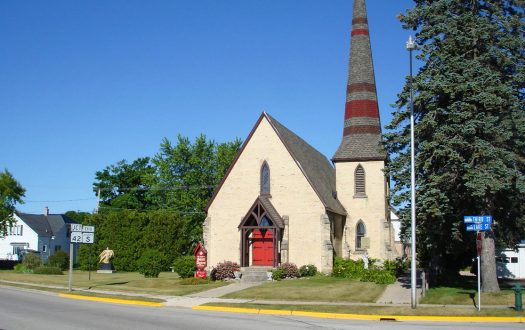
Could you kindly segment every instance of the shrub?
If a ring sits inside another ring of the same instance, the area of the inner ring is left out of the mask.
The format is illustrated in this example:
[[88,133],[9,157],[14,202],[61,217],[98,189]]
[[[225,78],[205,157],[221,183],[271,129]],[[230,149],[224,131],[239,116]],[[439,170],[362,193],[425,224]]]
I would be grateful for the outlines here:
[[225,261],[222,263],[217,264],[217,266],[213,268],[211,273],[211,277],[213,280],[217,280],[234,279],[235,277],[234,272],[240,270],[240,265],[235,262],[229,261]]
[[0,270],[9,270],[13,269],[16,265],[21,263],[21,261],[13,260],[0,260]]
[[31,273],[31,270],[27,268],[24,264],[20,263],[14,266],[14,271],[20,273]]
[[40,256],[39,256],[34,253],[30,252],[26,254],[23,259],[23,263],[26,267],[28,269],[33,270],[38,267],[41,266],[42,262]]
[[195,258],[192,256],[184,256],[179,258],[178,258],[174,261],[173,266],[175,272],[182,278],[190,278],[194,276],[194,273],[196,269],[195,264]]
[[286,278],[296,278],[300,277],[299,271],[296,265],[292,263],[286,262],[281,264],[280,268],[283,270],[285,279]]
[[197,285],[208,284],[212,281],[209,279],[205,279],[199,278],[192,277],[188,278],[185,278],[179,281],[181,282],[178,282],[182,285]]
[[374,259],[373,262],[369,262],[369,268],[365,270],[363,260],[354,261],[349,259],[343,259],[336,256],[332,276],[337,277],[341,277],[354,279],[358,279],[363,282],[373,282],[379,284],[390,284],[395,282],[396,278],[393,269],[392,262],[385,261],[382,266]]
[[336,277],[356,279],[360,279],[363,275],[364,271],[364,264],[362,260],[355,261],[348,259],[344,259],[336,256],[334,263],[333,271],[332,272],[332,276]]
[[284,270],[281,268],[277,268],[272,270],[272,279],[278,281],[279,281],[285,278]]
[[300,277],[308,277],[315,276],[317,273],[317,269],[315,265],[309,264],[308,265],[304,265],[299,268],[299,273]]
[[65,270],[68,269],[69,263],[69,253],[68,255],[65,251],[59,250],[52,255],[48,258],[48,263],[47,261],[48,266],[57,267],[61,269],[61,270]]
[[150,249],[145,251],[137,261],[139,273],[143,275],[148,278],[157,278],[163,269],[163,265],[165,260],[166,260],[166,256],[161,252],[157,250]]
[[34,274],[55,275],[63,275],[63,274],[62,270],[58,267],[42,266],[38,267],[36,267],[33,271]]

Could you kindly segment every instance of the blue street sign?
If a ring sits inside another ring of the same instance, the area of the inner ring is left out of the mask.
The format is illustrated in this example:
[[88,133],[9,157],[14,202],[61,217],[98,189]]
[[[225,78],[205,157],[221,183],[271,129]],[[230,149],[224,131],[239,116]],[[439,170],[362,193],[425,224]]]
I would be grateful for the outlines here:
[[492,222],[492,216],[464,216],[464,223],[467,224],[478,223],[491,224]]
[[490,223],[475,223],[473,224],[467,224],[466,229],[466,231],[485,231],[490,230]]

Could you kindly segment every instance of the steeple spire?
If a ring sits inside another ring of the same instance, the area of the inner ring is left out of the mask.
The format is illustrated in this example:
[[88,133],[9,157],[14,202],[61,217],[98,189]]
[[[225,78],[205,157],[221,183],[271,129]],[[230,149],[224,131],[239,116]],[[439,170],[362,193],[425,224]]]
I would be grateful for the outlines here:
[[354,0],[348,78],[344,122],[343,139],[333,158],[333,162],[344,161],[375,160],[386,160],[386,153],[380,144],[381,140],[381,129],[372,57],[365,0]]

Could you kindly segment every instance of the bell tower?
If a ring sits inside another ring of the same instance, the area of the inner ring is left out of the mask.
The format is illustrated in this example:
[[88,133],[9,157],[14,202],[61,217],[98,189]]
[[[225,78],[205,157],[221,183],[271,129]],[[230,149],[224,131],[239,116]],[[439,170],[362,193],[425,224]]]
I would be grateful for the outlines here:
[[345,231],[345,254],[354,259],[358,259],[365,254],[372,258],[387,259],[392,258],[393,236],[389,216],[387,193],[388,186],[386,177],[383,171],[387,157],[381,142],[381,128],[367,16],[365,0],[354,0],[348,75],[344,119],[344,125],[342,141],[332,159],[336,169],[336,186],[338,198],[348,212]]

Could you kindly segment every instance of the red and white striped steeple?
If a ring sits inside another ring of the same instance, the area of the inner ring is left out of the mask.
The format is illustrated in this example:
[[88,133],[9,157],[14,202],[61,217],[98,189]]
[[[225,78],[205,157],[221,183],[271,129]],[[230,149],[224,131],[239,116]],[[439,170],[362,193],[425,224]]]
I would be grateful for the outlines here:
[[387,155],[381,145],[381,129],[371,49],[365,0],[354,0],[348,78],[344,122],[343,139],[333,158],[333,162],[344,161],[385,160]]

